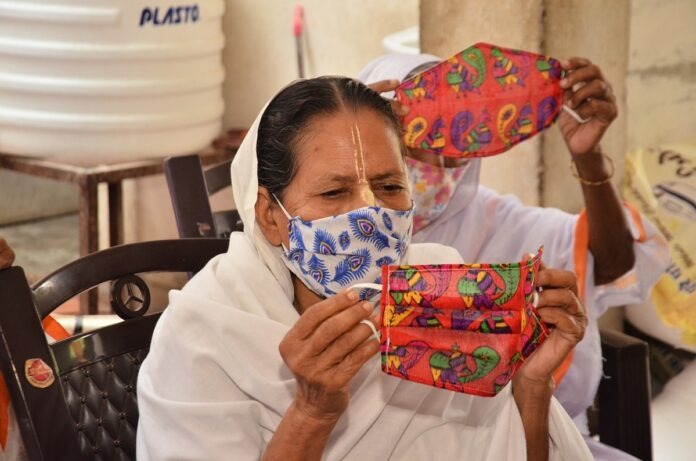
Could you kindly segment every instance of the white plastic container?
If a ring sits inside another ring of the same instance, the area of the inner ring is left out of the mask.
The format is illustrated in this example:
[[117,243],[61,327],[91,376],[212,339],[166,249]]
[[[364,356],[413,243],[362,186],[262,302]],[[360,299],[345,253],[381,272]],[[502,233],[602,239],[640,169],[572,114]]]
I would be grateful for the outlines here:
[[420,54],[419,26],[415,26],[386,36],[382,39],[382,45],[385,50],[390,53],[413,54]]
[[221,0],[25,0],[0,0],[0,151],[13,154],[35,156],[86,166],[189,153],[203,148],[220,133],[223,110],[222,84],[224,76],[221,54],[224,43],[221,21],[225,5]]

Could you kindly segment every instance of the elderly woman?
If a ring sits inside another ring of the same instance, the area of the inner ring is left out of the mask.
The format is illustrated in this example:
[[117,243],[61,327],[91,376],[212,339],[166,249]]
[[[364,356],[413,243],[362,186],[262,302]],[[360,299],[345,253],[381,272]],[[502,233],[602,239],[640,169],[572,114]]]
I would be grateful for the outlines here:
[[[180,291],[174,291],[153,336],[151,350],[141,369],[138,385],[140,416],[137,444],[138,459],[234,460],[393,459],[591,459],[578,430],[552,397],[551,375],[584,334],[584,311],[574,292],[575,278],[569,272],[547,269],[540,271],[536,284],[544,288],[539,301],[540,317],[554,327],[548,339],[521,365],[511,384],[493,398],[475,397],[394,378],[381,372],[378,357],[379,346],[365,320],[377,324],[372,305],[345,288],[359,282],[376,282],[382,263],[460,263],[460,256],[453,249],[433,244],[409,245],[413,210],[398,123],[388,102],[359,82],[343,77],[325,77],[295,82],[276,95],[253,124],[232,165],[232,188],[246,231],[232,234],[228,252],[215,258]],[[355,227],[358,217],[375,227],[367,229]],[[379,245],[370,238],[372,231],[386,236]]]
[[[588,433],[586,411],[594,399],[602,373],[602,360],[597,320],[609,307],[635,303],[647,297],[650,289],[669,264],[669,255],[665,240],[651,224],[634,210],[622,205],[609,179],[611,175],[598,144],[617,114],[616,102],[609,84],[598,67],[585,58],[572,58],[561,63],[569,76],[561,84],[566,89],[565,100],[588,122],[582,125],[565,113],[561,114],[558,123],[581,183],[586,209],[581,215],[572,215],[556,209],[525,206],[514,196],[503,196],[488,188],[479,185],[480,160],[445,159],[423,150],[410,149],[406,158],[413,189],[413,199],[416,204],[414,238],[418,242],[436,242],[456,248],[466,260],[505,261],[541,244],[545,244],[545,259],[549,265],[577,272],[589,319],[586,335],[575,350],[571,365],[554,394],[585,435],[588,444],[597,459],[636,459],[628,455],[592,440]],[[392,91],[400,81],[438,63],[440,59],[431,55],[393,55],[376,58],[362,70],[358,78],[380,91]]]

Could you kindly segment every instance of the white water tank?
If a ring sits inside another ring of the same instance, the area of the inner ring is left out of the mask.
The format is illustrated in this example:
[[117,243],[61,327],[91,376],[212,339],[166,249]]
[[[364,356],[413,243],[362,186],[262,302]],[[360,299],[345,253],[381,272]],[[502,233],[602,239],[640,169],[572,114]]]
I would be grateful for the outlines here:
[[220,132],[224,106],[222,94],[224,75],[221,53],[225,41],[222,31],[223,0],[0,0],[0,152],[46,158],[87,166],[194,152],[208,145]]

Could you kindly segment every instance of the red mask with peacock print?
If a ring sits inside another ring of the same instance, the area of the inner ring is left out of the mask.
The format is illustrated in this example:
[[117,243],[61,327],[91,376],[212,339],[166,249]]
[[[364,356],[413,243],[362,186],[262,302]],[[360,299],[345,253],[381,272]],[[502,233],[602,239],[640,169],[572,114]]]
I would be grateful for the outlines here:
[[408,115],[403,118],[404,139],[407,147],[428,150],[447,157],[484,157],[498,154],[546,129],[554,123],[563,108],[580,122],[584,122],[573,111],[563,104],[563,91],[560,84],[563,72],[559,61],[548,56],[479,43],[402,82],[395,92],[396,99],[402,104],[409,107]]
[[507,264],[492,264],[412,266],[383,266],[382,272],[381,319],[381,354],[383,371],[396,377],[437,387],[480,396],[494,396],[506,386],[522,363],[548,337],[548,330],[540,320],[535,307],[538,297],[534,285],[541,261],[542,249],[537,255],[522,262]]

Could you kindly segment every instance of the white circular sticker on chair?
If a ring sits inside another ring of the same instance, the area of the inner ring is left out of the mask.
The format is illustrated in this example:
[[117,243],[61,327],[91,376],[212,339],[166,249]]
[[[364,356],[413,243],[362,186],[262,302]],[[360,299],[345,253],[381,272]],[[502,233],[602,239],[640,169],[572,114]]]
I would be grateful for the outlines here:
[[51,385],[55,380],[54,373],[51,367],[49,367],[41,358],[33,358],[25,361],[25,376],[28,382],[33,386],[39,388],[45,388]]

